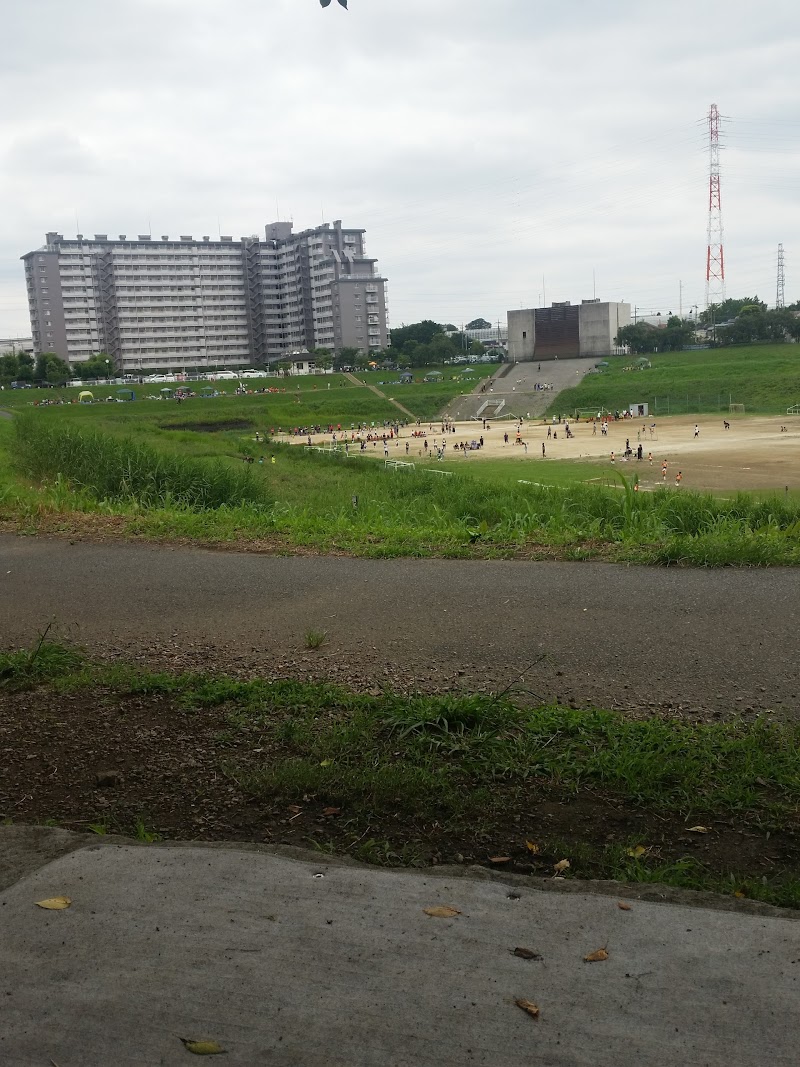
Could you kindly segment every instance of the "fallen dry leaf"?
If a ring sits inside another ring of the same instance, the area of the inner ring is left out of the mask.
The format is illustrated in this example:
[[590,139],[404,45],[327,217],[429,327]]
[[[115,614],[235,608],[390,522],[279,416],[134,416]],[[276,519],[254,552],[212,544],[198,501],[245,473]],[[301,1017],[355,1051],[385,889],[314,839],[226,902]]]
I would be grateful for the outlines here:
[[462,914],[459,910],[449,906],[433,906],[423,909],[424,913],[430,917],[451,918]]
[[72,902],[71,898],[64,896],[49,898],[35,902],[38,907],[49,910],[63,910],[69,908]]
[[541,954],[529,949],[522,947],[516,947],[513,951],[513,955],[526,960],[537,960],[542,959]]
[[333,761],[329,759],[326,759],[322,761],[321,760],[319,766],[323,767],[327,767],[331,765],[332,765]]
[[563,859],[554,864],[554,869],[557,874],[571,867],[570,861],[567,859]]
[[600,962],[605,961],[610,957],[606,949],[607,948],[601,948],[583,957],[585,962]]
[[303,810],[301,806],[294,804],[288,806],[288,810],[298,815]]
[[226,1052],[216,1041],[210,1040],[196,1040],[180,1038],[186,1049],[190,1052],[197,1055],[213,1055],[222,1054]]
[[327,807],[323,809],[322,814],[324,816],[331,816],[340,815],[341,809],[337,807]]
[[632,906],[624,901],[617,901],[617,905],[619,909],[624,911],[628,911],[632,910]]
[[538,1019],[540,1011],[539,1007],[534,1003],[522,998],[515,1000],[515,1004],[533,1018]]
[[648,848],[642,845],[639,845],[627,850],[627,855],[635,858],[639,858],[647,853],[649,850]]
[[736,890],[733,894],[735,898],[742,899],[746,899],[748,894],[742,890]]
[[525,841],[526,847],[531,854],[536,855],[540,853],[541,849],[539,845],[531,841],[527,840]]
[[700,825],[698,825],[691,827],[687,828],[687,832],[698,833],[709,833],[710,831],[708,827]]
[[507,863],[511,861],[511,857],[507,856],[493,856],[495,857],[490,857],[489,862],[493,864],[498,864],[498,865]]

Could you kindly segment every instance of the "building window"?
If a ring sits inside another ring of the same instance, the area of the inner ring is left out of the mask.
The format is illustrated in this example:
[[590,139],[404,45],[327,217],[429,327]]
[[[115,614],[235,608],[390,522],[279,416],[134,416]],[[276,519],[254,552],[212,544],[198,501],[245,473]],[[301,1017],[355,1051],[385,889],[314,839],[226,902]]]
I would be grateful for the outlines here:
[[527,338],[527,331],[523,331],[522,334],[523,341],[524,340]]

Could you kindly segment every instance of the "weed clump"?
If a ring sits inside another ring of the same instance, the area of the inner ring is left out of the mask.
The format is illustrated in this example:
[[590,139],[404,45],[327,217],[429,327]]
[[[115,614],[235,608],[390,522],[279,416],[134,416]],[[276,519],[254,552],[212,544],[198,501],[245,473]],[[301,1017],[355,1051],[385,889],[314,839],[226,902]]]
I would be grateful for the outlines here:
[[267,503],[262,485],[257,482],[249,468],[237,469],[219,460],[208,461],[166,452],[130,438],[45,421],[25,413],[16,419],[17,460],[32,478],[39,480],[61,476],[74,488],[88,492],[96,499],[135,503],[143,507],[172,507],[200,510]]

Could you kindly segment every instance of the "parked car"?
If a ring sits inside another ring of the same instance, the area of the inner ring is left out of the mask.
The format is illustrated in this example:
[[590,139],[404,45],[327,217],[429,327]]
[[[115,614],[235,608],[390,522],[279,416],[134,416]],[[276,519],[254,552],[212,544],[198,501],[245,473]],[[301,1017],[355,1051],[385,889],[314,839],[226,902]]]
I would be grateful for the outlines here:
[[32,388],[32,384],[30,382],[22,381],[13,381],[9,384],[11,389],[23,389]]

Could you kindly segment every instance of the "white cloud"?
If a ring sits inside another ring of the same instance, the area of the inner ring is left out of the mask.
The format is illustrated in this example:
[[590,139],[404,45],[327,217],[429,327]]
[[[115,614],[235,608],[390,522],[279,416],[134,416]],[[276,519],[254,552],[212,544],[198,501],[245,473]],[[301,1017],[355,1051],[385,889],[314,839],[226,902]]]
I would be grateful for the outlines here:
[[706,181],[702,118],[712,100],[729,116],[723,185],[729,292],[772,296],[776,242],[786,246],[789,297],[800,296],[800,271],[793,273],[793,249],[800,249],[795,203],[800,161],[795,145],[800,126],[800,19],[791,0],[777,0],[756,10],[738,0],[674,1],[576,0],[558,6],[531,0],[350,0],[350,11],[312,0],[203,0],[32,0],[22,5],[5,0],[4,62],[0,71],[0,196],[5,224],[0,232],[0,335],[28,330],[20,254],[42,243],[46,230],[89,232],[210,233],[250,234],[280,213],[305,227],[324,217],[366,227],[368,248],[389,278],[393,322],[424,317],[458,321],[480,314],[495,320],[512,307],[539,301],[544,283],[548,300],[589,296],[594,269],[598,296],[623,297],[653,310],[677,310],[679,280],[685,308],[703,299]]

